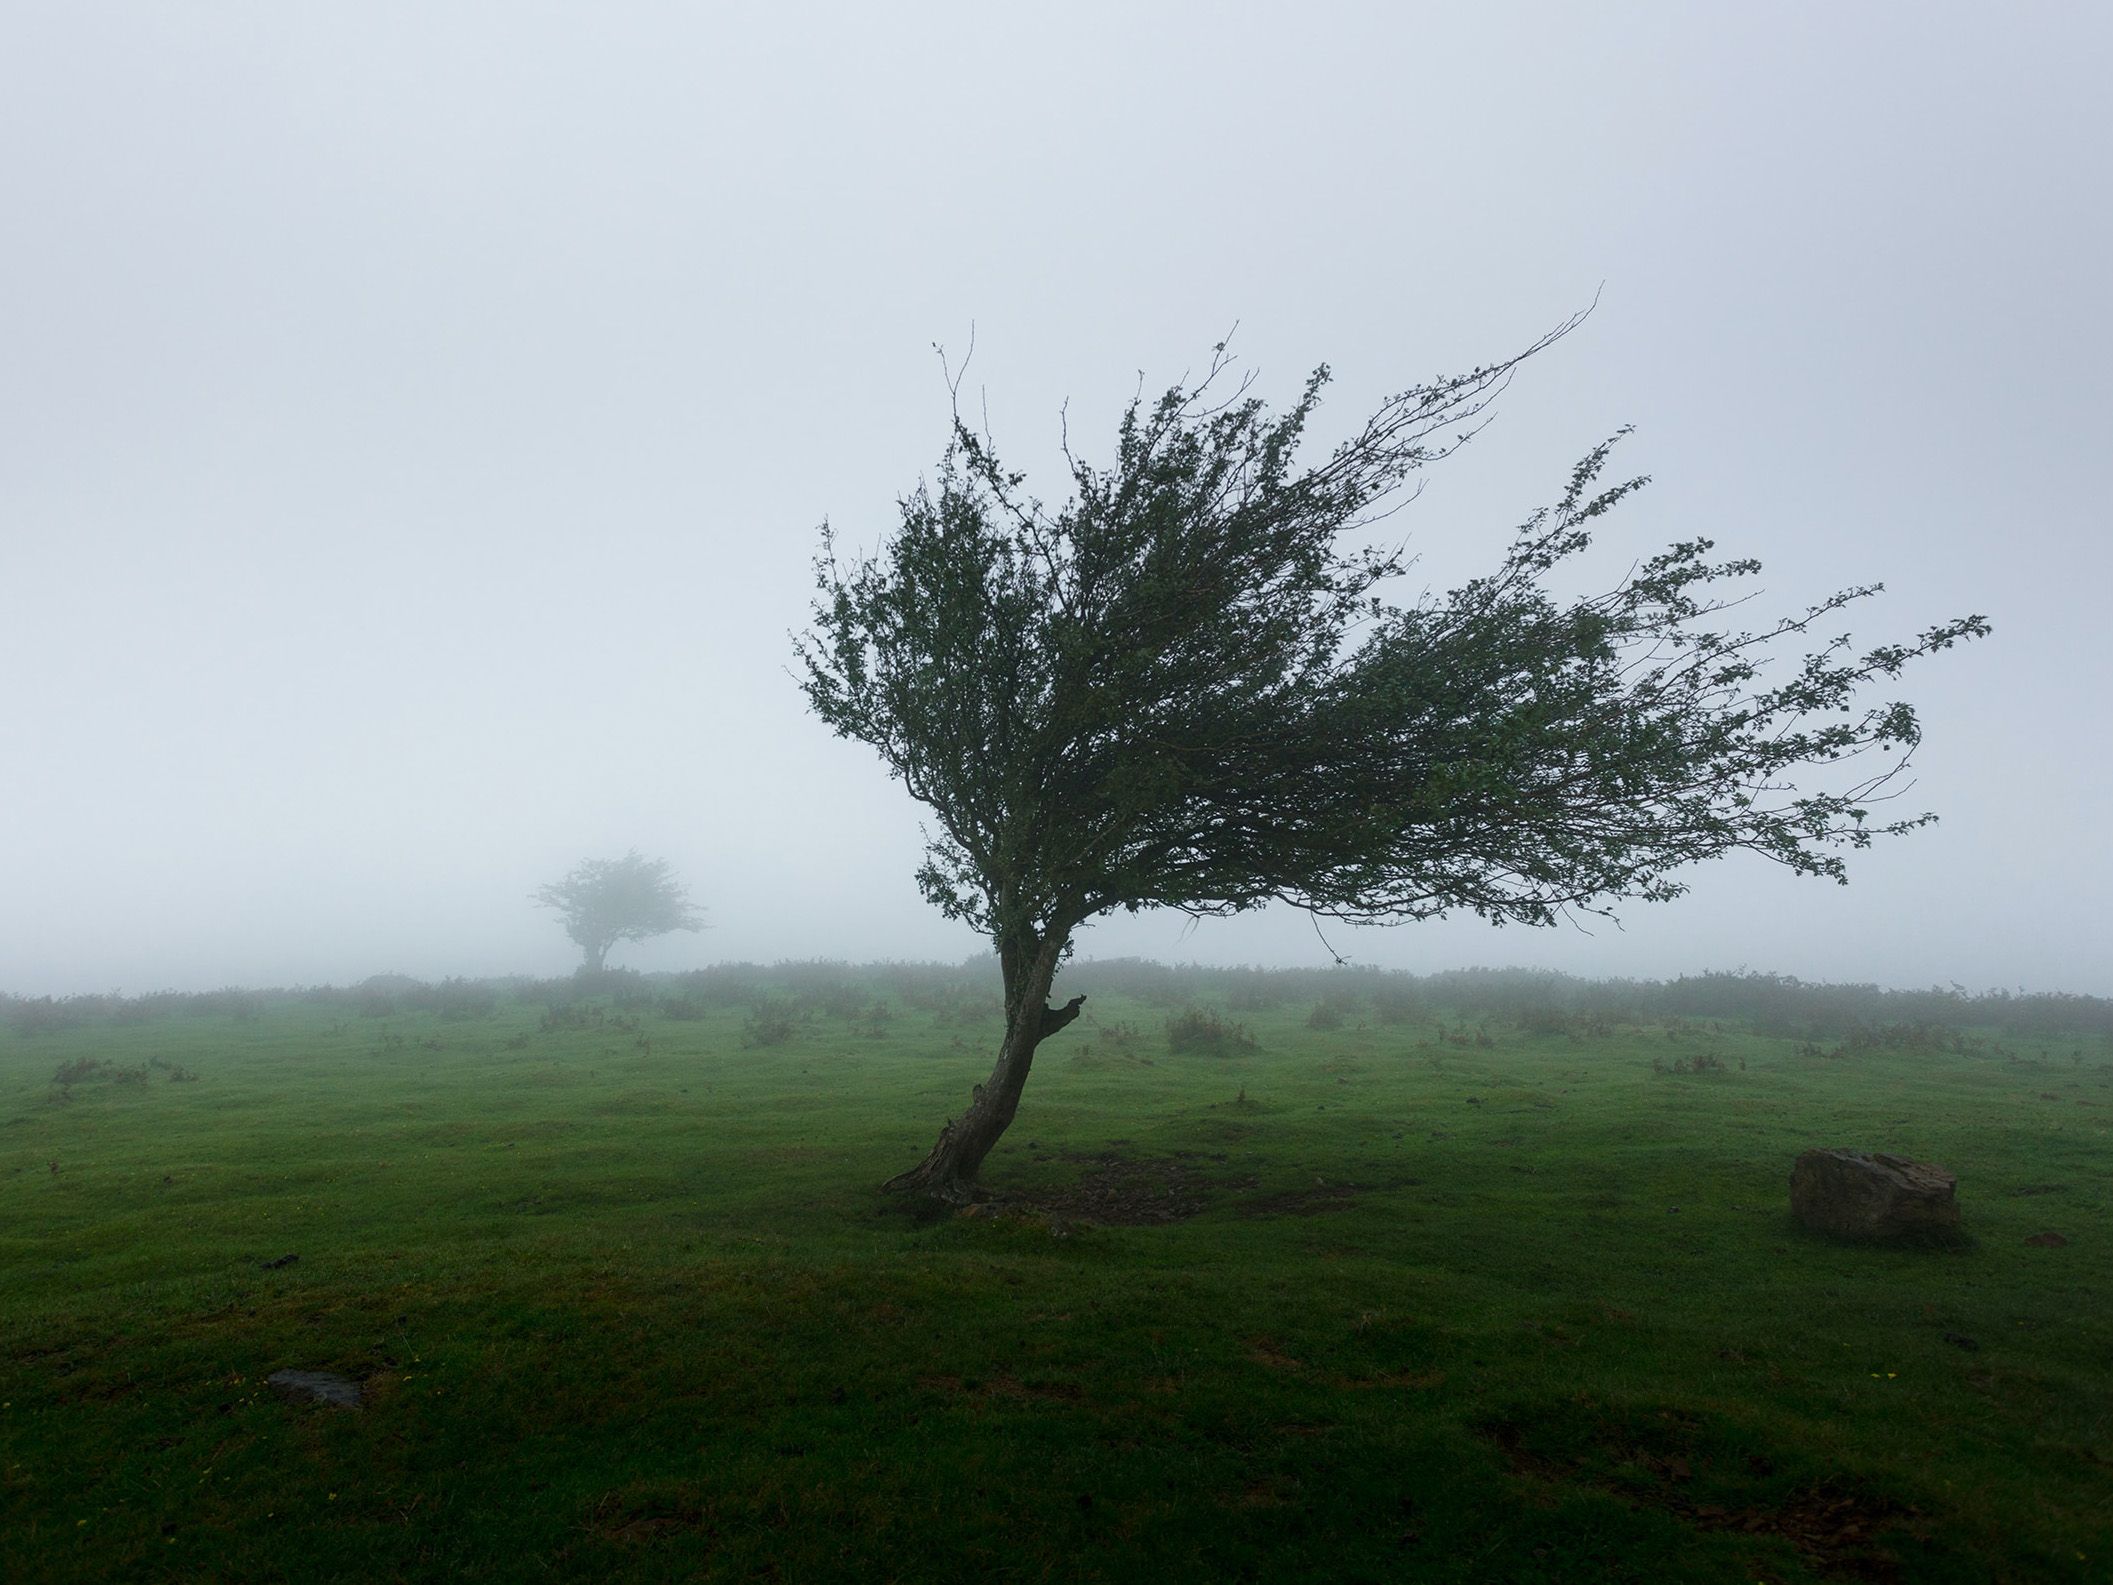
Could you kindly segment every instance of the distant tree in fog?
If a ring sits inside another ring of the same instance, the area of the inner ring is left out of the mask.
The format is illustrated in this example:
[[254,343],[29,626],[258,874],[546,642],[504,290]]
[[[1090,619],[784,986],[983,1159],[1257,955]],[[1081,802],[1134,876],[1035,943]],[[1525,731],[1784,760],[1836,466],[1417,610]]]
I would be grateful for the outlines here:
[[684,888],[674,877],[668,860],[647,860],[634,850],[619,860],[585,860],[561,880],[539,888],[531,897],[540,906],[556,909],[566,933],[583,951],[583,967],[591,972],[603,969],[609,950],[619,942],[644,940],[674,931],[695,931],[704,927],[703,914],[691,905]]
[[1878,589],[1858,586],[1746,629],[1722,621],[1758,562],[1710,559],[1711,540],[1693,536],[1637,563],[1601,594],[1564,594],[1597,520],[1645,481],[1601,484],[1614,439],[1587,452],[1554,505],[1529,517],[1493,570],[1449,592],[1396,603],[1403,552],[1342,541],[1385,515],[1410,473],[1459,446],[1521,358],[1411,388],[1386,401],[1324,461],[1294,464],[1328,371],[1323,366],[1282,416],[1238,390],[1222,395],[1223,347],[1202,379],[1129,406],[1106,468],[1066,452],[1072,499],[1049,510],[958,415],[936,478],[899,501],[900,527],[872,556],[840,563],[825,526],[813,630],[800,644],[810,705],[839,734],[868,743],[937,819],[919,884],[934,905],[991,936],[1003,974],[1007,1027],[995,1069],[921,1163],[893,1183],[949,1201],[970,1197],[980,1164],[1012,1119],[1037,1045],[1080,1014],[1046,1001],[1078,926],[1115,908],[1221,916],[1281,900],[1331,919],[1390,922],[1470,910],[1496,923],[1551,924],[1571,913],[1678,896],[1685,866],[1745,849],[1803,874],[1842,879],[1845,853],[1929,819],[1875,817],[1921,733],[1908,703],[1866,701],[1863,686],[1988,628],[1977,615],[1939,624],[1904,642],[1858,650],[1832,630],[1838,611]]

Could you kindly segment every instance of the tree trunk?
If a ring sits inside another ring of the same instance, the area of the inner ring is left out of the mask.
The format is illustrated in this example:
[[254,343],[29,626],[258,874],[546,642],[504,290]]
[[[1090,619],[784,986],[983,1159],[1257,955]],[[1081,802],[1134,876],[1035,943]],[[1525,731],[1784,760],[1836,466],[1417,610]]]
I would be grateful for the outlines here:
[[582,967],[586,973],[597,975],[603,971],[607,952],[611,944],[607,942],[591,943],[583,944],[584,963]]
[[947,1120],[929,1154],[917,1166],[885,1182],[883,1189],[914,1191],[947,1203],[964,1204],[975,1198],[975,1182],[982,1163],[1012,1121],[1039,1042],[1078,1018],[1084,996],[1074,997],[1060,1010],[1046,1005],[1064,943],[1062,936],[1039,941],[1030,937],[1016,944],[1001,941],[999,950],[1005,983],[1006,1030],[991,1078],[975,1088],[970,1106],[960,1118]]

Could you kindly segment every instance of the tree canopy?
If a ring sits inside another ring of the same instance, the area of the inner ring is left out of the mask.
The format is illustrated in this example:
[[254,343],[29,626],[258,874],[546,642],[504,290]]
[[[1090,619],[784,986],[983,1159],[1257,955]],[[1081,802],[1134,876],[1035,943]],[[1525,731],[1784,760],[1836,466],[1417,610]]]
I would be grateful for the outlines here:
[[647,860],[634,850],[617,860],[585,860],[559,881],[540,887],[531,897],[540,906],[556,909],[568,937],[583,950],[583,968],[592,972],[603,969],[608,951],[619,942],[644,940],[674,931],[694,931],[705,927],[702,913],[692,905],[667,860]]
[[1366,542],[1414,472],[1458,447],[1519,364],[1571,328],[1573,320],[1513,359],[1396,394],[1322,461],[1301,465],[1300,447],[1329,375],[1323,365],[1281,415],[1228,379],[1223,345],[1203,377],[1127,407],[1105,466],[1066,452],[1071,498],[1049,509],[958,414],[936,476],[899,501],[899,527],[874,554],[845,562],[825,525],[813,629],[800,642],[806,696],[822,721],[873,748],[936,820],[918,882],[933,904],[991,935],[1006,969],[1011,1025],[1041,1027],[1048,982],[1079,924],[1119,907],[1224,915],[1280,900],[1336,920],[1403,921],[1468,909],[1498,923],[1550,924],[1569,913],[1678,896],[1686,866],[1743,848],[1803,873],[1843,880],[1846,853],[1935,818],[1874,812],[1900,785],[1921,729],[1909,703],[1865,700],[1865,685],[1988,628],[1979,615],[1938,623],[1905,642],[1858,648],[1831,621],[1880,585],[1853,586],[1774,620],[1742,627],[1729,619],[1758,561],[1718,558],[1706,536],[1670,544],[1597,595],[1559,598],[1549,576],[1588,550],[1595,522],[1648,480],[1604,481],[1620,433],[1590,448],[1552,503],[1519,527],[1495,570],[1443,595],[1397,600],[1403,550]]

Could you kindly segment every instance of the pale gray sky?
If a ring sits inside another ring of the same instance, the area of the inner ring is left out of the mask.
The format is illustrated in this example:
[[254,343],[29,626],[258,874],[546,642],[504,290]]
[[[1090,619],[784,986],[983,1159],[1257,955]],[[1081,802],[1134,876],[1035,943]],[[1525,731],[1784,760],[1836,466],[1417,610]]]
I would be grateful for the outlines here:
[[[1642,977],[1744,965],[1818,978],[2110,991],[2106,594],[2113,577],[2101,475],[2113,412],[2112,10],[2095,5],[1179,5],[109,4],[16,0],[0,37],[0,988],[33,993],[566,970],[574,951],[526,894],[579,859],[637,848],[675,862],[716,927],[620,953],[640,968],[777,957],[963,957],[978,945],[917,897],[918,811],[864,751],[813,723],[787,670],[820,520],[867,546],[944,444],[947,400],[930,344],[967,345],[1001,445],[1031,468],[1053,455],[1059,405],[1090,450],[1138,382],[1170,384],[1231,327],[1265,394],[1288,400],[1317,361],[1337,369],[1321,438],[1394,388],[1511,352],[1606,288],[1590,323],[1523,371],[1491,428],[1399,519],[1434,587],[1481,569],[1593,440],[1634,423],[1622,461],[1658,480],[1609,527],[1596,568],[1696,533],[1766,561],[1768,600],[1790,608],[1850,582],[1887,581],[1855,624],[1871,640],[1985,610],[1997,634],[1909,673],[1928,731],[1913,801],[1944,823],[1861,859],[1846,890],[1735,861],[1695,873],[1693,895],[1589,936],[1455,922],[1329,935],[1357,961],[1421,969],[1515,962]],[[1090,930],[1083,951],[1211,962],[1325,962],[1303,915],[1213,923],[1150,915]]]

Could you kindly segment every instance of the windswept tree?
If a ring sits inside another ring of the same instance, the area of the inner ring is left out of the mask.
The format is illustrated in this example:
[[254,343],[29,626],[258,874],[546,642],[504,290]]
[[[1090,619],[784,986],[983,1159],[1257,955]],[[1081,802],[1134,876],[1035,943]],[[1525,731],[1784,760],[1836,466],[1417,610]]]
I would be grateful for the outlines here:
[[647,860],[634,850],[617,860],[585,860],[560,881],[541,886],[531,897],[538,905],[556,909],[568,937],[582,949],[584,971],[600,972],[610,949],[619,942],[644,940],[674,931],[695,931],[705,927],[702,913],[693,907],[667,860]]
[[920,1163],[889,1184],[960,1201],[1016,1110],[1038,1044],[1077,1016],[1082,997],[1051,1007],[1053,982],[1080,925],[1115,908],[1223,915],[1282,901],[1335,921],[1398,922],[1470,910],[1493,922],[1549,925],[1571,913],[1679,896],[1685,867],[1743,848],[1804,874],[1843,880],[1845,853],[1934,817],[1876,818],[1873,806],[1897,792],[1920,729],[1910,704],[1865,701],[1865,685],[1988,628],[1979,615],[1941,623],[1909,641],[1861,649],[1827,631],[1837,613],[1881,586],[1851,587],[1774,621],[1744,628],[1725,619],[1758,562],[1714,559],[1706,537],[1675,542],[1598,595],[1560,598],[1549,583],[1588,547],[1595,520],[1647,481],[1600,482],[1619,435],[1589,450],[1553,504],[1529,517],[1493,571],[1439,597],[1390,600],[1403,553],[1359,542],[1419,469],[1456,449],[1519,364],[1576,324],[1573,319],[1517,357],[1394,395],[1325,460],[1300,466],[1299,447],[1328,376],[1324,365],[1280,416],[1227,381],[1222,344],[1204,377],[1127,408],[1105,467],[1070,452],[1070,500],[1050,510],[957,414],[937,476],[899,502],[900,525],[873,555],[846,562],[825,524],[812,629],[799,639],[804,691],[823,722],[873,747],[936,821],[918,882],[932,904],[991,936],[1003,971],[1005,1029],[994,1070]]

